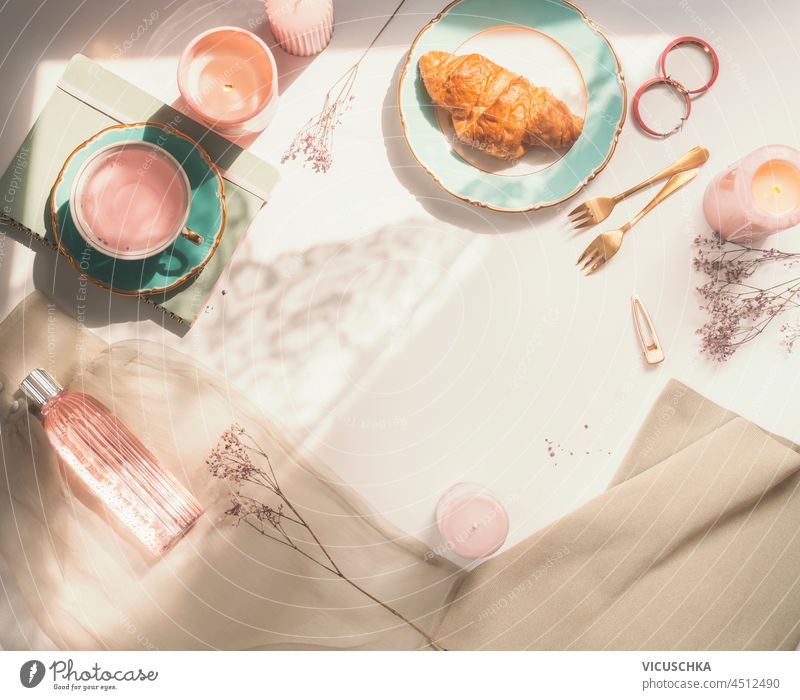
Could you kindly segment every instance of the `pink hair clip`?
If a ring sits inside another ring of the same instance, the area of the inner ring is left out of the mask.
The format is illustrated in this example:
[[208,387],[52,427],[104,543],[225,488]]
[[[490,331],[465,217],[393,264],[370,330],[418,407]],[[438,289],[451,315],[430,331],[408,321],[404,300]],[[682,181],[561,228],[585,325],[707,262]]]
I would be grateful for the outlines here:
[[638,295],[633,295],[631,299],[633,317],[638,339],[646,362],[651,365],[660,363],[665,359],[665,355],[661,346],[652,321],[650,316]]

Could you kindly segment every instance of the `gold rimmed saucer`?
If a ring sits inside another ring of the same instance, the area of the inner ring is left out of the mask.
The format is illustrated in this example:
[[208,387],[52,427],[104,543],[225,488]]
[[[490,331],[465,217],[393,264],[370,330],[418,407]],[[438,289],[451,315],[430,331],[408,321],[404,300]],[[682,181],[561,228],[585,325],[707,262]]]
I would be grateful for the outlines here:
[[[224,181],[218,169],[207,153],[194,139],[167,125],[149,122],[113,125],[99,132],[78,146],[66,160],[54,184],[51,195],[51,219],[55,243],[76,271],[93,283],[114,293],[129,296],[162,294],[180,287],[198,274],[212,257],[220,242],[225,229],[226,213]],[[200,245],[180,236],[168,250],[141,260],[124,260],[111,257],[90,246],[80,234],[71,216],[69,203],[73,182],[83,162],[96,151],[111,144],[133,140],[152,143],[168,151],[179,163],[187,175],[193,199],[187,225],[204,239]]]

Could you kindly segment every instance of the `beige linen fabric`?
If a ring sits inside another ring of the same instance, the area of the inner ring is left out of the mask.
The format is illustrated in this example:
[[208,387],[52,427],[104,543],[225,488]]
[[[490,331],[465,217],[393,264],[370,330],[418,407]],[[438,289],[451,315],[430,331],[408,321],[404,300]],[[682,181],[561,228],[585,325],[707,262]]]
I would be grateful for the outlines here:
[[797,447],[722,409],[676,381],[671,381],[658,399],[608,490],[582,507],[466,575],[436,634],[441,643],[452,649],[686,649],[794,649],[800,639],[800,458]]
[[[224,513],[231,500],[226,483],[210,476],[204,461],[222,432],[236,420],[268,451],[282,487],[332,553],[340,568],[361,586],[426,629],[432,628],[454,585],[458,569],[374,515],[358,497],[318,465],[312,467],[246,399],[231,392],[226,382],[184,355],[149,343],[125,342],[109,346],[48,303],[44,297],[34,293],[0,325],[0,374],[5,384],[0,405],[0,549],[33,615],[58,648],[66,649],[186,649],[355,648],[412,649],[426,646],[419,634],[354,589],[289,548],[265,538],[246,525],[234,527]],[[63,384],[95,396],[116,412],[171,471],[196,494],[207,510],[189,534],[154,565],[145,561],[137,547],[108,526],[102,515],[71,494],[38,420],[23,405],[13,411],[21,376],[38,365],[54,372]],[[0,642],[10,648],[15,637]]]
[[[208,476],[204,459],[222,431],[236,419],[269,451],[282,485],[332,550],[341,567],[362,586],[413,619],[449,649],[791,649],[800,641],[800,459],[796,447],[708,401],[677,382],[670,382],[651,412],[607,492],[461,578],[455,567],[389,526],[331,474],[305,459],[242,397],[231,393],[226,382],[184,355],[154,345],[125,342],[110,347],[34,293],[0,325],[0,485],[0,552],[30,610],[13,609],[11,617],[30,614],[61,649],[417,648],[424,646],[416,633],[350,587],[248,527],[233,528],[223,512],[230,502],[226,484]],[[93,394],[110,406],[199,498],[208,511],[190,534],[154,566],[143,561],[138,551],[69,490],[37,419],[16,403],[19,379],[36,365],[46,367],[74,389]],[[14,649],[16,636],[0,631],[0,643]]]

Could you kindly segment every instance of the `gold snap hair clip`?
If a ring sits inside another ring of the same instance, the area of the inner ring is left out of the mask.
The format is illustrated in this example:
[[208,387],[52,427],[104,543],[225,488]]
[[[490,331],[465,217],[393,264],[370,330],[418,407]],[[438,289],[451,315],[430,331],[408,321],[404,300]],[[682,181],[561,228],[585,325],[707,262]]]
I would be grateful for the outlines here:
[[[635,122],[645,133],[656,138],[665,138],[679,131],[691,114],[692,97],[706,92],[715,82],[719,74],[720,63],[715,50],[705,41],[697,37],[685,36],[674,40],[668,44],[662,53],[659,60],[660,75],[649,80],[639,87],[633,98],[632,109]],[[641,115],[640,104],[641,99],[644,94],[657,86],[665,86],[675,91],[684,103],[684,114],[680,118],[676,126],[668,131],[660,131],[649,126]],[[677,48],[688,44],[699,46],[710,61],[712,70],[710,78],[705,84],[697,88],[689,89],[671,77],[668,71],[667,64],[668,55]]]
[[631,300],[633,317],[638,339],[646,362],[651,365],[658,364],[664,360],[665,356],[650,316],[638,295],[632,295]]

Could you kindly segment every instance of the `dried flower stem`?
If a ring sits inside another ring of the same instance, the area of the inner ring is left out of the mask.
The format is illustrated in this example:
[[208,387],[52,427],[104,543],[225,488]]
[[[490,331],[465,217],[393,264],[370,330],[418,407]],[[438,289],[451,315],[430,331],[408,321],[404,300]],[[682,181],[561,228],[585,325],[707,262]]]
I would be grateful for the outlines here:
[[281,158],[281,164],[302,156],[305,164],[310,164],[315,172],[324,173],[329,170],[333,162],[332,153],[334,131],[341,123],[343,115],[350,107],[354,97],[351,93],[362,61],[404,4],[405,0],[401,0],[393,12],[358,59],[331,87],[327,92],[321,110],[307,121],[296,135]]
[[[753,279],[755,272],[777,263],[788,270],[800,264],[800,253],[789,253],[772,248],[761,248],[726,242],[716,235],[707,236],[698,236],[694,242],[697,249],[693,262],[695,269],[705,274],[708,280],[697,289],[704,303],[700,307],[709,313],[709,319],[697,332],[702,338],[701,349],[704,354],[719,362],[727,361],[741,346],[757,338],[783,313],[800,305],[800,275],[770,286],[759,286]],[[784,337],[783,345],[790,353],[800,335],[800,326],[788,323],[781,326]]]
[[[235,424],[225,432],[207,460],[209,471],[218,478],[226,480],[232,487],[232,503],[225,513],[236,518],[236,525],[244,523],[254,529],[261,535],[289,548],[342,580],[416,631],[434,650],[445,650],[421,628],[398,611],[369,592],[344,573],[335,561],[327,548],[319,539],[311,527],[281,488],[268,455],[243,428]],[[310,536],[320,556],[315,556],[299,546],[286,530],[287,522],[301,528]],[[248,484],[265,489],[279,499],[280,503],[276,508],[241,493],[242,484]],[[254,456],[263,460],[267,469],[257,466],[253,460]]]

